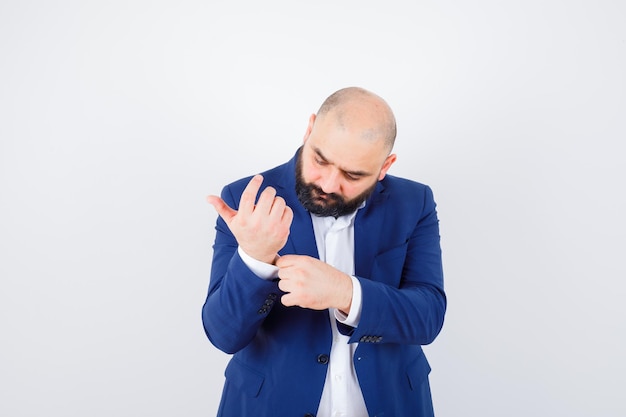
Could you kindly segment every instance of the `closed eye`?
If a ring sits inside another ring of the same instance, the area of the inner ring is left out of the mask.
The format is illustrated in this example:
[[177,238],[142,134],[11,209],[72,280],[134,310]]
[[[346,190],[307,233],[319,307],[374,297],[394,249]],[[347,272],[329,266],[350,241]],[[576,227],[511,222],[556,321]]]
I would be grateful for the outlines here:
[[356,174],[352,174],[348,172],[344,172],[344,177],[350,181],[357,181],[361,179],[362,179],[362,175]]
[[316,164],[321,165],[319,166],[324,166],[328,165],[328,162],[326,160],[319,158],[316,157],[315,160]]

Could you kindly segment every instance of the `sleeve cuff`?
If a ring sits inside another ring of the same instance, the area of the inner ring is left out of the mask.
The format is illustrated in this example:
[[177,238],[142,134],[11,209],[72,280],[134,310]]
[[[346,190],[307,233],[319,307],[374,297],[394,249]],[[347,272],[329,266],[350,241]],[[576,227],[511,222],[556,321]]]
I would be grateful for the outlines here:
[[278,267],[257,260],[251,257],[247,254],[239,246],[238,253],[245,265],[256,275],[260,278],[266,280],[270,280],[278,277]]
[[336,320],[343,324],[353,327],[357,327],[360,321],[362,305],[362,294],[360,282],[356,277],[352,276],[351,277],[353,285],[352,301],[349,315],[344,314],[336,309],[334,311]]

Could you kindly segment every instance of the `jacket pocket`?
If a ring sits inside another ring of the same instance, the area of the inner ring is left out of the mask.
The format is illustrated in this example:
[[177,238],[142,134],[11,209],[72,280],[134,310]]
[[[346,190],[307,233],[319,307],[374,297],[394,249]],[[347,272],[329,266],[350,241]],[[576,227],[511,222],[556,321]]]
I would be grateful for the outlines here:
[[421,385],[430,373],[431,369],[427,360],[423,352],[419,357],[410,364],[409,365],[406,372],[410,389],[414,391],[419,389]]
[[259,395],[265,379],[264,375],[243,364],[235,359],[231,359],[225,371],[225,376],[228,382],[235,386],[239,391],[248,396],[253,398]]

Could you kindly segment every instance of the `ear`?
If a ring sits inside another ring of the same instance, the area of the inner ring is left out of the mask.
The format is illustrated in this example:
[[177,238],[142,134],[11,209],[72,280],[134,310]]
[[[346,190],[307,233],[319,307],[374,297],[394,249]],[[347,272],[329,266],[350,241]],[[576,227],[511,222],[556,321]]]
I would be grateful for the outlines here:
[[309,118],[308,126],[303,139],[303,143],[306,142],[312,131],[316,117],[315,113],[314,115],[313,113]]
[[397,157],[395,154],[391,154],[386,158],[379,175],[378,181],[382,180],[393,163],[396,161]]

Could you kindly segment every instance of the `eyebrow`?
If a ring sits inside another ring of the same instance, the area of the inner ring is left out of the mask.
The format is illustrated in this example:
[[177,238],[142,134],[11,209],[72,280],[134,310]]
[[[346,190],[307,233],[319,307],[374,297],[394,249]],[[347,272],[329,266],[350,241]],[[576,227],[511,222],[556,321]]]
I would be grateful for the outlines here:
[[[363,177],[372,175],[372,174],[366,171],[354,170],[350,170],[342,169],[340,166],[339,169],[343,172],[352,176],[354,176]],[[312,146],[312,148],[319,158],[323,160],[324,162],[332,165],[336,165],[325,157],[319,148]]]

